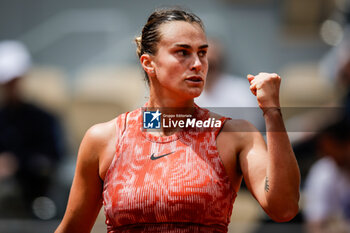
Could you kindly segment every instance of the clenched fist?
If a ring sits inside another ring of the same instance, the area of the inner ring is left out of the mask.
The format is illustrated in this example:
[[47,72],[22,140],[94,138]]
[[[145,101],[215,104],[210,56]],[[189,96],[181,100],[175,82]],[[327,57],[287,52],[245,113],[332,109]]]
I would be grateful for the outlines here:
[[259,73],[259,74],[255,76],[251,75],[247,75],[247,78],[250,84],[250,89],[253,94],[257,97],[258,104],[260,108],[264,110],[264,109],[273,107],[274,108],[278,108],[280,107],[279,98],[279,91],[281,80],[280,76],[278,74],[274,73]]

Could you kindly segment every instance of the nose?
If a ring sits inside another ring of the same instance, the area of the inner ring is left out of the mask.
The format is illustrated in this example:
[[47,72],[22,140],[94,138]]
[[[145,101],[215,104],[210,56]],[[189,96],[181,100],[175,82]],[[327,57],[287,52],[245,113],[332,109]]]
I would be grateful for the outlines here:
[[196,72],[197,74],[202,68],[202,64],[203,66],[202,62],[198,56],[197,54],[195,57],[194,55],[194,59],[191,66],[191,70]]

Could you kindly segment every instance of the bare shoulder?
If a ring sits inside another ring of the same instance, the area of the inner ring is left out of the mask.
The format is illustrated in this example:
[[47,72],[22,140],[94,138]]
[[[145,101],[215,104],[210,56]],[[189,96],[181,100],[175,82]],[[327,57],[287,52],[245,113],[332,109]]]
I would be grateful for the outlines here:
[[93,146],[102,145],[106,145],[110,139],[115,137],[116,131],[116,118],[115,118],[111,120],[110,121],[96,124],[89,128],[86,133],[84,137],[84,140],[88,140]]
[[94,125],[88,129],[82,141],[81,145],[79,149],[78,157],[78,161],[82,161],[82,164],[85,164],[91,167],[95,167],[96,171],[102,180],[103,180],[107,169],[112,160],[115,151],[116,133],[116,118],[115,118],[107,122],[101,123]]
[[[251,132],[259,133],[258,129],[251,123],[249,121],[241,119],[228,119],[225,123],[221,131],[229,133],[229,134],[226,135],[236,136],[247,137],[249,134],[246,133],[253,133]],[[210,112],[210,117],[211,117],[217,120],[221,119],[223,116],[219,114],[212,112]]]
[[242,134],[254,132],[259,132],[258,130],[253,124],[246,120],[240,119],[229,119],[224,126],[223,130],[227,132],[231,132],[242,133]]
[[240,119],[230,119],[225,122],[225,123],[221,131],[220,135],[223,140],[227,142],[235,142],[236,149],[241,150],[245,147],[251,144],[256,137],[262,137],[260,132],[259,131],[253,124],[246,120]]

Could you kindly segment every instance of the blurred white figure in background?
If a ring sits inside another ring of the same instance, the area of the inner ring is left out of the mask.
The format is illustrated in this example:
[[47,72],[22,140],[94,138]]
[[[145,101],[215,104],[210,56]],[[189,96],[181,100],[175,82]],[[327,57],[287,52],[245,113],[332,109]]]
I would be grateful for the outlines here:
[[309,233],[350,233],[350,131],[349,122],[343,120],[331,125],[321,132],[317,139],[317,146],[322,158],[317,161],[312,167],[306,180],[305,189],[305,193],[306,197],[304,213],[308,228]]

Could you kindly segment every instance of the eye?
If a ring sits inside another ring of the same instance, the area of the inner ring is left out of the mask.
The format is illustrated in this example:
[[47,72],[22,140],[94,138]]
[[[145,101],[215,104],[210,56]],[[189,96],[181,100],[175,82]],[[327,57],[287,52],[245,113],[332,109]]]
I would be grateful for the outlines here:
[[198,55],[201,57],[205,57],[207,53],[207,52],[208,51],[202,50],[198,52]]
[[181,56],[185,56],[189,54],[190,53],[186,50],[178,50],[176,53]]

